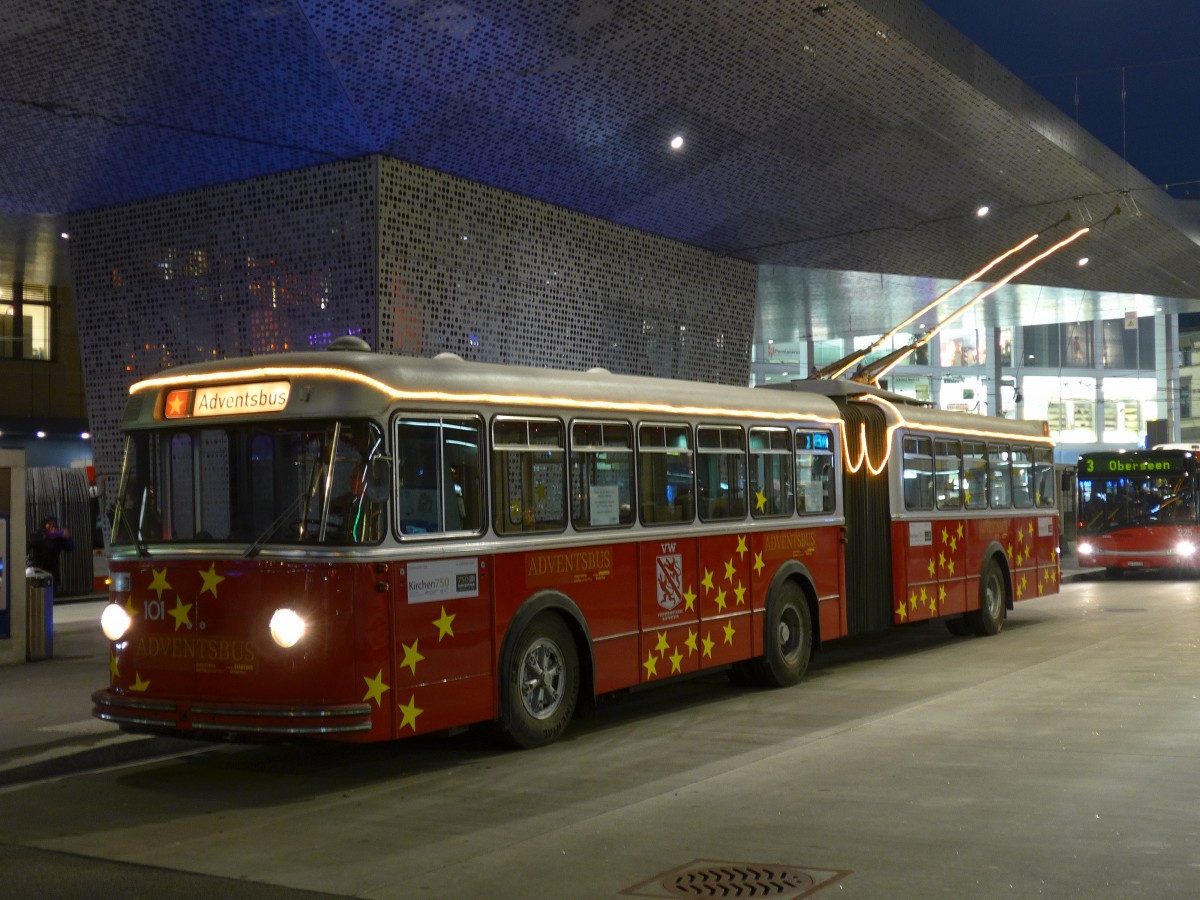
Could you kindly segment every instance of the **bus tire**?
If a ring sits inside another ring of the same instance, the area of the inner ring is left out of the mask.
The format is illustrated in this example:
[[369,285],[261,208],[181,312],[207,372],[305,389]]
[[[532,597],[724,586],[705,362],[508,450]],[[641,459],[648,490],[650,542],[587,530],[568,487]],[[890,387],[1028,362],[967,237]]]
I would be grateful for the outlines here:
[[513,649],[502,674],[501,725],[506,740],[514,746],[528,749],[550,744],[560,736],[572,718],[578,701],[580,673],[578,652],[570,631],[558,615],[545,613],[534,618],[526,627],[514,644]]
[[802,589],[792,580],[783,584],[768,608],[765,629],[765,654],[755,662],[755,673],[760,684],[777,687],[791,686],[799,682],[807,669],[811,655],[813,637],[810,611]]
[[1007,593],[1004,573],[997,561],[993,558],[988,560],[983,569],[980,581],[980,608],[966,614],[966,619],[972,631],[979,636],[990,636],[999,633],[1003,625]]

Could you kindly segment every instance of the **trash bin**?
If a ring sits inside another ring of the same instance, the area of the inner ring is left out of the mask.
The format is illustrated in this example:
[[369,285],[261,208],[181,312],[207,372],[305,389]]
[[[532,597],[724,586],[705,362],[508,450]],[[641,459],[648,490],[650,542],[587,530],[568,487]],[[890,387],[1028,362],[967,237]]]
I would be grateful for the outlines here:
[[27,660],[42,660],[53,657],[53,612],[54,590],[53,575],[43,570],[31,567],[26,570],[26,577],[28,601],[27,618]]

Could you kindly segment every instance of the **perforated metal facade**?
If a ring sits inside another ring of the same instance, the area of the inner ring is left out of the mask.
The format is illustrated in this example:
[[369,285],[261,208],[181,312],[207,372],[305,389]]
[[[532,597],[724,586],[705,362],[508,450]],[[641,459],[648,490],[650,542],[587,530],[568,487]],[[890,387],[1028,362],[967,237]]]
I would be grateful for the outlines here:
[[479,360],[581,369],[600,365],[615,371],[737,384],[747,383],[756,285],[756,267],[551,205],[385,157],[371,156],[81,214],[71,219],[72,266],[75,274],[87,392],[98,475],[112,478],[120,469],[119,419],[130,383],[166,367],[206,359],[324,347],[340,334],[358,333],[383,352],[425,355],[448,351]]

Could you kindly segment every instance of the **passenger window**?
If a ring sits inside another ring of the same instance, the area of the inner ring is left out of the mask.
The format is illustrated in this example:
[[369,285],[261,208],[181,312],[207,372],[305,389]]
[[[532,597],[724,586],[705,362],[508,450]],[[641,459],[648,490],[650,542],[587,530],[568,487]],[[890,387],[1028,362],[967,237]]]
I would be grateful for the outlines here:
[[1008,446],[988,444],[989,485],[989,507],[994,508],[1008,508],[1011,504],[1011,467],[1010,452]]
[[936,440],[935,445],[936,456],[935,463],[935,474],[936,504],[938,509],[961,509],[963,504],[960,446],[958,441],[950,440]]
[[812,515],[831,512],[836,508],[836,498],[831,433],[823,430],[796,430],[795,435],[795,455],[797,511],[802,515]]
[[744,519],[747,513],[746,494],[747,490],[745,438],[743,428],[735,426],[701,426],[697,428],[698,460],[699,516],[702,521]]
[[905,507],[911,510],[933,510],[933,457],[931,440],[926,437],[905,436],[903,440],[903,455],[902,478]]
[[1021,508],[1030,508],[1034,507],[1032,456],[1031,448],[1014,446],[1011,451],[1012,501],[1014,507]]
[[982,442],[972,441],[964,441],[963,445],[964,497],[966,509],[986,509],[988,504],[987,477],[988,472],[985,446]]
[[571,507],[572,523],[577,530],[630,525],[635,521],[632,501],[633,465],[632,428],[628,423],[575,421],[571,423]]
[[479,534],[484,527],[481,455],[482,423],[474,418],[440,417],[404,417],[397,420],[395,426],[395,460],[398,527],[403,537],[435,534]]
[[563,424],[559,420],[498,417],[493,422],[492,473],[494,497],[495,531],[502,535],[564,530],[566,521],[565,488],[565,448]]
[[1035,501],[1036,506],[1040,508],[1055,508],[1057,504],[1053,459],[1053,451],[1048,448],[1038,447],[1033,450],[1034,458],[1033,469]]
[[694,469],[690,430],[686,425],[643,424],[638,427],[639,481],[639,505],[642,523],[648,525],[690,523],[694,518]]
[[750,476],[751,512],[754,518],[784,516],[790,516],[793,512],[793,500],[794,496],[791,435],[787,428],[752,428],[749,433],[750,445]]

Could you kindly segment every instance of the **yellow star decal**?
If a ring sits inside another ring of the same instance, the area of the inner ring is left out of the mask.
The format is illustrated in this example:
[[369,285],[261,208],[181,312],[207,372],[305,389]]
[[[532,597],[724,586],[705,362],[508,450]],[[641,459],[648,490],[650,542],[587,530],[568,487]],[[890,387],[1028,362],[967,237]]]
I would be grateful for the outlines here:
[[135,681],[130,687],[131,691],[145,692],[150,685],[150,681],[141,679],[140,673],[135,673]]
[[648,679],[658,674],[656,670],[658,659],[652,651],[648,655],[647,660],[642,664],[646,671],[646,678]]
[[733,645],[733,637],[735,633],[735,629],[731,622],[726,622],[724,626],[723,626],[725,638],[725,643],[729,645]]
[[712,654],[712,650],[716,643],[710,639],[710,635],[706,635],[702,640],[703,651],[702,654],[705,657],[711,658]]
[[431,623],[439,630],[438,640],[439,644],[445,636],[455,636],[453,631],[452,624],[457,614],[447,614],[443,605],[440,609],[440,617]]
[[921,586],[920,592],[919,599],[921,603],[926,604],[928,603],[929,599],[925,586]]
[[725,580],[732,583],[736,570],[731,557],[731,559],[725,562]]
[[138,614],[138,610],[134,606],[132,597],[128,597],[124,609],[131,619]]
[[939,602],[944,603],[946,599],[947,593],[946,587],[943,585],[939,585],[939,589],[938,598]]
[[1016,538],[1018,543],[1022,543],[1024,540],[1024,532],[1019,527],[1016,531]]
[[938,560],[939,562],[939,566],[944,570],[946,566],[946,560],[944,552],[939,552]]
[[726,591],[722,588],[717,593],[714,599],[715,602],[719,611],[725,610],[726,606]]
[[739,558],[743,558],[748,551],[745,535],[739,535],[737,546],[735,552],[738,554]]
[[696,598],[695,592],[691,590],[690,586],[685,591],[683,595],[685,600],[685,610],[690,611],[694,609],[694,602]]
[[690,653],[697,653],[697,632],[689,629],[688,635],[684,642],[686,647],[688,647]]
[[683,656],[676,648],[669,658],[672,665],[671,669],[672,673],[681,672],[681,664]]
[[763,561],[761,553],[755,552],[755,560],[753,567],[755,574],[760,574],[765,565]]
[[952,537],[949,545],[952,553],[956,552],[957,546],[957,537]]
[[964,534],[964,527],[962,522],[960,521],[957,526],[957,536],[960,540]]
[[211,592],[214,598],[217,597],[217,586],[221,581],[225,580],[225,576],[218,575],[215,571],[215,561],[207,571],[201,570],[199,574],[203,581],[203,586],[200,592],[201,597],[205,592]]
[[705,568],[704,575],[701,581],[707,592],[713,590],[713,573]]
[[119,678],[119,658],[115,652],[110,651],[110,674],[114,680]]
[[736,605],[744,605],[746,589],[739,580],[737,585],[734,589],[734,593],[736,597]]
[[402,718],[398,728],[402,729],[406,726],[410,726],[415,734],[416,730],[416,719],[425,711],[415,705],[415,694],[410,696],[409,704],[398,704],[398,708],[402,711]]
[[935,575],[936,571],[935,563],[931,556],[928,565],[928,572],[931,577]]
[[654,651],[658,653],[661,658],[670,648],[667,639],[665,631],[657,633],[657,644]]
[[367,691],[363,698],[363,702],[369,702],[373,699],[378,706],[382,707],[382,695],[391,688],[382,681],[382,668],[374,678],[363,677],[367,687]]
[[943,527],[941,534],[941,539],[943,544],[947,543],[949,537],[948,528]]
[[178,595],[175,608],[167,612],[175,619],[175,630],[178,631],[180,627],[186,626],[190,629],[192,625],[189,614],[193,604],[184,604]]
[[915,611],[917,603],[917,594],[915,590],[911,590],[908,600],[908,605],[909,609]]
[[1018,583],[1015,590],[1017,600],[1023,599],[1024,584]]
[[947,576],[953,576],[955,571],[955,563],[953,559],[950,559],[947,565]]
[[1029,536],[1032,537],[1034,532],[1034,526],[1032,520],[1027,524]]
[[149,587],[149,590],[155,591],[159,600],[161,600],[163,591],[172,588],[166,580],[166,576],[167,568],[161,570],[152,570],[153,574],[153,579]]
[[755,492],[756,507],[756,511],[761,511],[765,510],[767,499],[766,495],[760,489]]
[[415,671],[417,664],[425,659],[424,655],[420,654],[418,649],[419,639],[416,639],[411,646],[402,643],[404,657],[400,664],[401,667],[409,667],[411,672],[415,677]]
[[1013,557],[1013,552],[1012,545],[1010,544],[1006,546],[1006,554],[1011,560]]
[[902,600],[896,610],[896,614],[902,622],[907,620],[907,610],[906,603]]

